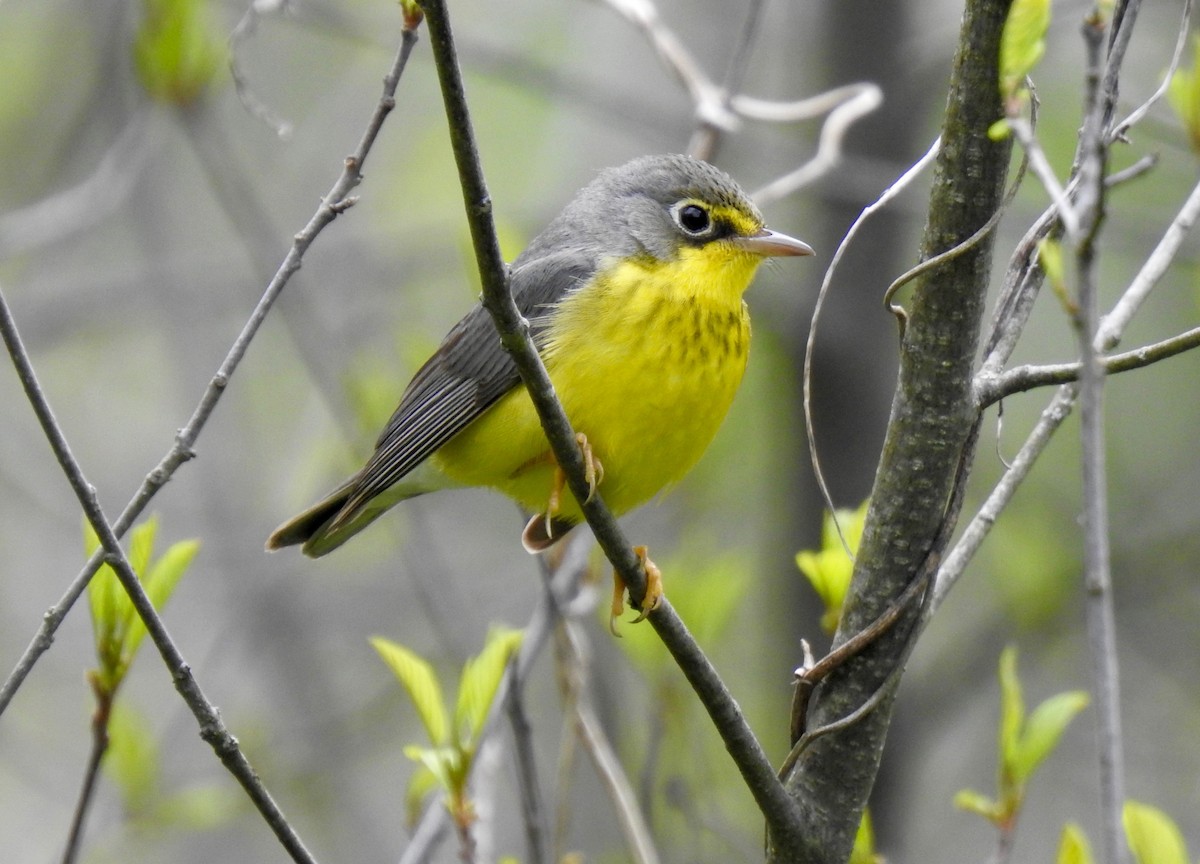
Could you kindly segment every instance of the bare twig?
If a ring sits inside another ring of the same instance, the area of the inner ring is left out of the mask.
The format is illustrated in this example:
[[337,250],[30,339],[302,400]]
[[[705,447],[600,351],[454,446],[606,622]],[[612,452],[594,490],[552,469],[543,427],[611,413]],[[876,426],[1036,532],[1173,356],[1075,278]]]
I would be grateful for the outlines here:
[[77,859],[83,834],[84,823],[91,804],[92,798],[99,775],[101,763],[109,745],[108,723],[111,715],[113,693],[102,693],[96,689],[97,705],[92,718],[92,745],[84,772],[81,788],[74,810],[65,850],[62,859],[62,864],[73,864]]
[[700,124],[724,131],[737,131],[741,122],[731,110],[725,89],[712,81],[675,33],[663,23],[660,13],[652,0],[600,0],[627,20],[646,36],[663,64],[683,85],[693,105],[695,116]]
[[750,4],[746,23],[724,84],[716,84],[708,75],[671,29],[665,25],[653,0],[599,0],[639,29],[653,46],[663,64],[683,85],[692,103],[697,127],[687,151],[701,158],[709,158],[721,133],[738,130],[742,118],[775,123],[797,122],[828,114],[820,134],[817,154],[800,167],[754,192],[751,196],[761,204],[783,198],[826,173],[840,161],[842,142],[850,125],[882,105],[882,92],[876,84],[866,83],[846,85],[806,99],[787,102],[762,99],[738,93],[751,39],[759,19],[760,2]]
[[[721,90],[725,111],[728,111],[732,96],[740,90],[747,66],[752,55],[752,48],[762,13],[763,0],[750,0],[742,30],[735,46]],[[721,126],[710,122],[697,111],[697,122],[686,152],[700,159],[712,162],[715,157],[723,130]]]
[[1128,130],[1141,121],[1155,104],[1166,94],[1174,73],[1179,66],[1187,43],[1190,30],[1189,25],[1194,0],[1184,0],[1177,40],[1170,62],[1159,86],[1150,97],[1149,97],[1123,120],[1115,125],[1109,135],[1109,141],[1124,140]]
[[1108,156],[1107,132],[1116,100],[1121,63],[1140,7],[1139,0],[1117,3],[1107,57],[1102,67],[1100,47],[1105,28],[1098,11],[1084,24],[1083,33],[1088,56],[1083,120],[1079,149],[1079,191],[1077,199],[1081,233],[1074,241],[1077,278],[1077,326],[1080,351],[1080,433],[1082,454],[1085,614],[1095,689],[1102,826],[1106,862],[1120,864],[1128,859],[1121,816],[1125,798],[1123,746],[1119,699],[1120,690],[1112,586],[1103,405],[1105,374],[1095,342],[1099,326],[1099,306],[1096,268],[1097,240],[1106,214],[1104,177]]
[[267,14],[288,14],[291,10],[291,0],[252,0],[238,23],[231,32],[228,40],[229,68],[237,96],[246,110],[270,129],[282,140],[289,140],[293,131],[293,124],[277,114],[255,95],[242,73],[238,58],[238,50],[242,42],[255,33],[260,16]]
[[1032,171],[1042,184],[1051,199],[1068,236],[1074,238],[1078,236],[1080,229],[1080,217],[1072,203],[1067,190],[1058,180],[1030,124],[1023,117],[1011,116],[1007,120],[1015,138],[1027,154]]
[[292,859],[300,864],[315,864],[315,861],[257,776],[212,704],[205,696],[187,663],[171,638],[131,566],[110,523],[100,507],[95,490],[87,480],[74,457],[39,383],[5,299],[0,290],[0,331],[27,396],[46,437],[86,516],[100,540],[103,561],[112,567],[172,676],[177,689],[199,723],[201,737],[212,746],[225,766],[241,784]]
[[732,104],[738,112],[780,122],[828,113],[819,135],[817,152],[808,162],[754,192],[752,197],[761,204],[781,199],[819,178],[841,161],[843,141],[851,126],[860,119],[878,108],[883,102],[882,90],[876,84],[860,83],[837,88],[815,97],[788,105],[752,100],[748,97],[735,98]]
[[590,758],[614,808],[631,857],[638,864],[658,864],[660,859],[634,790],[597,716],[591,700],[586,658],[589,653],[584,646],[585,637],[576,623],[566,621],[563,633],[565,646],[569,654],[571,698],[567,701],[572,705],[584,749]]
[[1006,471],[967,526],[939,570],[927,615],[933,614],[965,570],[967,564],[976,553],[1002,511],[1007,506],[1058,428],[1070,413],[1078,391],[1074,383],[1061,388],[1046,409]]
[[[982,409],[1010,395],[1044,386],[1059,385],[1080,380],[1081,363],[1072,363],[1017,366],[998,376],[988,377],[976,376],[977,400]],[[1110,375],[1142,368],[1196,348],[1200,347],[1200,326],[1161,341],[1125,352],[1099,358],[1105,374]]]
[[[444,100],[483,289],[483,304],[493,317],[502,342],[513,357],[540,418],[552,450],[603,551],[628,586],[633,603],[641,605],[646,581],[642,564],[599,494],[589,489],[576,437],[554,394],[544,366],[530,338],[528,326],[512,299],[495,235],[489,196],[483,179],[444,0],[429,0],[423,3]],[[734,698],[666,599],[647,617],[698,695],[771,828],[785,842],[803,843],[796,805],[784,790]]]
[[833,514],[834,524],[844,548],[850,555],[850,549],[842,529],[820,462],[816,439],[811,394],[811,380],[812,360],[820,315],[835,274],[843,256],[866,220],[882,209],[901,192],[932,163],[940,147],[940,136],[919,160],[885,190],[876,201],[864,209],[854,221],[838,246],[823,277],[814,306],[805,348],[803,383],[803,402],[807,440],[816,480],[829,511]]
[[[178,433],[173,446],[152,470],[112,526],[117,536],[122,535],[179,467],[194,456],[193,447],[269,310],[292,276],[299,268],[304,254],[320,232],[353,202],[348,193],[361,181],[361,169],[387,116],[393,108],[396,87],[417,38],[414,31],[405,30],[393,66],[384,80],[383,93],[354,153],[346,159],[344,170],[305,227],[295,236],[292,247],[215,374],[186,424]],[[1,715],[39,658],[50,646],[55,632],[103,560],[103,552],[98,550],[88,561],[56,604],[45,612],[42,624],[0,690]]]
[[513,732],[514,745],[523,824],[525,828],[527,853],[530,864],[547,864],[547,834],[545,822],[545,811],[537,775],[533,749],[532,731],[524,708],[521,688],[515,686],[508,689],[507,706],[509,722]]
[[1095,347],[1098,351],[1108,350],[1118,344],[1120,336],[1149,294],[1175,258],[1184,238],[1194,225],[1200,213],[1200,183],[1196,184],[1179,212],[1166,231],[1153,252],[1115,306],[1100,324],[1096,334]]

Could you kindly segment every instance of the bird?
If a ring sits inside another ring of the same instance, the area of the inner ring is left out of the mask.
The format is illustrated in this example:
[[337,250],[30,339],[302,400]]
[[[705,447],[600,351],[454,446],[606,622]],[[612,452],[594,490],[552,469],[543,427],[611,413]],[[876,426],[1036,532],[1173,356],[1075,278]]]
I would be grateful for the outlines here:
[[[597,174],[509,266],[509,286],[581,448],[589,485],[617,516],[634,509],[676,483],[694,466],[716,434],[743,378],[750,347],[750,317],[743,297],[761,263],[769,258],[813,255],[807,243],[768,228],[757,206],[729,175],[708,163],[683,154],[644,156]],[[532,514],[520,538],[530,554],[548,549],[583,519],[582,507],[566,486],[527,390],[486,309],[477,303],[451,330],[411,380],[363,468],[314,505],[278,527],[267,540],[268,551],[299,544],[307,556],[320,557],[336,549],[400,501],[454,487],[490,487],[510,497]],[[648,577],[639,620],[658,605],[663,595],[661,574],[642,547],[635,547]],[[611,622],[623,611],[624,583],[615,579]]]

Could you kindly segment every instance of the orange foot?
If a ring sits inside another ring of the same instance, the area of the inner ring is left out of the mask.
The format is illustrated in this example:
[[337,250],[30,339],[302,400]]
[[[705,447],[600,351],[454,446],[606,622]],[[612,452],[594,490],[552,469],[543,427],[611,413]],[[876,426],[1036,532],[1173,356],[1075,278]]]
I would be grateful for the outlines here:
[[[602,464],[594,454],[586,435],[580,432],[575,434],[576,440],[581,452],[585,468],[585,477],[589,490],[585,503],[593,498],[597,487],[604,477],[604,469]],[[545,517],[548,521],[558,514],[561,504],[562,496],[566,483],[566,476],[562,469],[556,464],[553,483],[548,501]]]
[[[639,615],[631,623],[638,623],[645,619],[647,615],[659,606],[664,595],[661,571],[648,556],[648,547],[635,545],[634,550],[646,577],[646,590],[640,606]],[[614,587],[610,612],[610,630],[616,636],[615,620],[624,612],[624,597],[627,587],[618,572],[614,570]]]
[[[576,519],[559,517],[567,476],[557,464],[545,512],[532,517],[523,531],[522,542],[526,550],[532,553],[544,551],[563,537],[576,523]],[[585,434],[577,432],[576,439],[584,462],[585,476],[589,491],[586,501],[590,501],[604,476],[603,465],[593,452]],[[553,454],[547,453],[528,464],[546,459],[553,460]]]

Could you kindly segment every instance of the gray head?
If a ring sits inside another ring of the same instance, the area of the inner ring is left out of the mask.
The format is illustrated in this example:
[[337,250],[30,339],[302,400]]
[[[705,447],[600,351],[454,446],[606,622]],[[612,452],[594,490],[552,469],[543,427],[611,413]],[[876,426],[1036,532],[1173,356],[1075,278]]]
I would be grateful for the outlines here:
[[[708,163],[683,155],[657,155],[637,158],[619,167],[606,169],[578,193],[554,221],[531,244],[518,261],[568,250],[594,259],[645,254],[661,260],[672,260],[684,246],[700,246],[717,240],[766,237],[762,214],[732,178]],[[754,250],[763,255],[806,254],[804,244],[794,245],[786,252],[782,243],[773,247]]]

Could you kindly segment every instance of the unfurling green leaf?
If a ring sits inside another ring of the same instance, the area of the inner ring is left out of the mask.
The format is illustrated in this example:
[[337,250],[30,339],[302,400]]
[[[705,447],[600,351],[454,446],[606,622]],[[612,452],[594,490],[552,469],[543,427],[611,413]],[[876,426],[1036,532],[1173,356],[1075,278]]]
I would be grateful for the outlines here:
[[1090,846],[1082,829],[1076,823],[1067,823],[1063,829],[1056,858],[1056,864],[1094,864]]
[[1007,103],[1023,88],[1025,79],[1032,71],[1045,52],[1045,36],[1050,20],[1050,0],[1013,0],[1002,34],[1000,49],[1000,84],[1001,98]]
[[417,762],[433,776],[438,786],[449,792],[457,786],[456,778],[462,774],[460,752],[452,747],[427,748],[414,745],[410,745],[403,748],[404,755],[411,760]]
[[1011,768],[1019,748],[1020,733],[1025,716],[1025,708],[1016,666],[1016,647],[1009,645],[1002,652],[999,665],[999,680],[1001,688],[1001,714],[998,739],[999,759],[1001,774],[1000,784],[1002,789],[1013,780]]
[[[821,627],[830,634],[836,629],[853,571],[854,562],[851,556],[857,553],[864,528],[869,501],[864,501],[857,510],[839,510],[834,514],[826,513],[822,524],[822,548],[816,552],[805,550],[796,554],[796,564],[822,600],[825,610],[822,616]],[[839,524],[845,537],[838,533]]]
[[991,798],[974,790],[965,789],[958,791],[953,800],[954,806],[964,811],[974,813],[994,822],[1001,821],[1004,815],[1001,806]]
[[472,749],[480,734],[508,662],[523,640],[523,631],[499,628],[493,630],[480,654],[467,662],[461,675],[455,717],[455,724],[459,742]]
[[[99,689],[111,695],[121,683],[146,633],[145,626],[113,569],[107,563],[99,567],[88,586],[89,598],[99,668],[92,674],[91,679]],[[161,559],[153,562],[153,550],[158,527],[157,517],[151,517],[131,530],[127,559],[156,610],[162,609],[198,551],[199,544],[197,540],[182,541],[173,545]],[[90,525],[85,524],[84,548],[91,556],[100,544]]]
[[1152,806],[1133,801],[1126,801],[1123,812],[1123,823],[1128,842],[1137,864],[1188,864],[1188,856],[1183,838],[1175,822],[1160,810]]
[[1057,745],[1064,731],[1074,717],[1088,705],[1090,700],[1088,694],[1081,690],[1056,694],[1038,705],[1029,716],[1011,765],[1013,776],[1017,783],[1024,783]]
[[[143,580],[145,591],[155,609],[162,610],[168,602],[179,582],[191,564],[199,550],[200,544],[198,540],[193,539],[175,543],[145,571],[136,571],[148,573]],[[146,633],[145,624],[135,611],[130,621],[128,635],[126,641],[126,652],[133,657]]]
[[446,744],[448,740],[446,713],[441,688],[436,675],[430,664],[410,650],[385,638],[376,636],[369,640],[372,645],[408,693],[426,729],[430,741],[436,748]]

